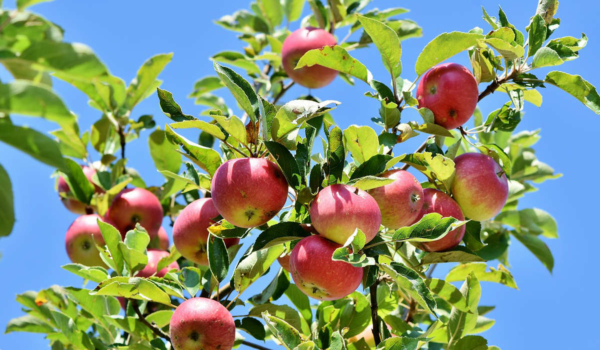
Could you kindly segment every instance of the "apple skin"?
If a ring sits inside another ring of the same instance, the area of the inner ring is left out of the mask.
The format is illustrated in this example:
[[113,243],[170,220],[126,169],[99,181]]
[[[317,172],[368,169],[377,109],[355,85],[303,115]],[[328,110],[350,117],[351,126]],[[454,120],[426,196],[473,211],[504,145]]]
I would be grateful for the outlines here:
[[476,80],[472,73],[464,66],[454,63],[444,63],[436,66],[426,72],[420,81],[417,90],[417,99],[419,104],[419,108],[425,107],[431,110],[435,117],[435,123],[442,126],[447,129],[454,129],[466,123],[470,118],[475,110],[478,100],[478,85]]
[[[191,203],[182,210],[177,218],[173,227],[173,240],[176,248],[185,258],[196,263],[208,267],[207,242],[209,234],[208,228],[216,222],[212,220],[220,215],[216,209],[212,198],[202,198]],[[239,244],[240,238],[223,239],[226,247],[228,247]]]
[[454,197],[462,209],[466,217],[473,220],[482,221],[489,220],[498,214],[507,202],[509,188],[507,178],[499,164],[492,157],[478,153],[466,153],[459,156],[454,159],[456,172],[455,180],[452,186],[452,192]]
[[164,277],[169,270],[175,269],[179,270],[179,266],[177,262],[174,262],[157,272],[157,267],[160,260],[165,257],[168,257],[170,253],[166,251],[160,250],[147,250],[148,264],[141,270],[137,273],[136,277],[140,277],[147,278],[153,276],[160,277]]
[[65,239],[66,250],[69,257],[72,262],[88,266],[100,266],[106,268],[108,267],[102,260],[96,244],[101,246],[106,245],[97,222],[97,220],[106,221],[98,215],[94,214],[79,216],[71,225],[67,231]]
[[233,318],[227,309],[218,302],[205,298],[191,298],[179,305],[174,312],[170,321],[170,335],[173,346],[175,350],[229,350],[233,348],[235,340],[235,326]]
[[[428,188],[423,190],[424,194],[424,204],[419,216],[415,222],[419,221],[424,215],[435,212],[440,214],[444,217],[452,217],[461,221],[465,219],[462,210],[455,200],[445,193],[435,189]],[[423,242],[418,245],[420,249],[430,252],[438,252],[448,250],[453,248],[460,244],[465,232],[465,226],[463,225],[451,231],[445,236],[439,240],[428,242]]]
[[423,205],[423,190],[421,185],[417,179],[410,173],[404,170],[397,169],[388,171],[379,176],[396,180],[391,184],[368,191],[378,204],[381,212],[381,221],[382,225],[390,229],[396,229],[411,225],[419,215]]
[[124,238],[128,230],[133,230],[138,223],[145,228],[152,240],[158,237],[158,232],[161,226],[163,218],[163,210],[160,202],[156,196],[151,192],[145,189],[139,188],[134,188],[121,191],[114,199],[106,215],[115,225]]
[[378,205],[374,198],[365,191],[347,185],[335,184],[324,188],[318,194],[313,201],[310,208],[310,213],[313,226],[320,235],[339,244],[344,244],[349,237],[354,233],[357,228],[365,234],[367,242],[371,241],[377,234],[381,224],[381,213]]
[[152,240],[149,245],[149,249],[153,249],[167,251],[169,250],[170,243],[168,235],[165,229],[161,226],[158,232],[158,233],[157,237]]
[[[86,205],[78,200],[72,197],[60,197],[61,201],[66,208],[73,213],[77,214],[82,215],[86,214]],[[86,166],[82,166],[83,173],[86,177],[93,185],[96,193],[104,193],[103,189],[92,182],[93,175],[96,173],[96,170],[90,167]],[[71,190],[65,179],[61,175],[58,179],[58,192],[67,195],[71,194]]]
[[291,254],[287,254],[286,252],[286,254],[279,257],[277,259],[281,267],[286,271],[290,272],[290,260]]
[[341,261],[333,261],[332,256],[335,250],[342,246],[318,235],[314,235],[304,238],[298,242],[292,251],[289,263],[290,272],[295,283],[300,290],[308,296],[320,300],[336,300],[344,297],[355,291],[362,282],[363,273],[363,269]]
[[281,210],[287,201],[288,185],[283,173],[277,165],[265,158],[241,158],[227,161],[218,168],[213,177],[211,185],[211,193],[214,205],[220,215],[231,224],[244,228],[250,228],[265,224]]
[[282,63],[285,71],[290,78],[295,82],[307,88],[320,88],[328,85],[338,76],[338,71],[318,65],[310,67],[304,67],[296,70],[295,68],[298,62],[303,55],[310,50],[323,48],[325,46],[332,46],[337,44],[335,37],[324,29],[309,27],[298,29],[289,35],[284,41],[282,48]]

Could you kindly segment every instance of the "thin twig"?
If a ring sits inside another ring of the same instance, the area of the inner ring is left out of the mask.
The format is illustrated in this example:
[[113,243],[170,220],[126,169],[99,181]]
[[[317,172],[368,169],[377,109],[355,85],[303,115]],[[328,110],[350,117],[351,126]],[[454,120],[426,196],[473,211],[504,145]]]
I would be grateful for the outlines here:
[[[418,149],[413,152],[414,153],[419,153],[423,151],[427,146],[428,140],[432,138],[432,136],[430,136],[420,145]],[[405,170],[407,170],[412,165],[408,164],[406,164],[400,169]]]
[[427,279],[430,279],[431,278],[433,273],[437,266],[437,264],[433,264],[430,268],[427,274]]
[[130,298],[130,302],[134,311],[137,315],[140,321],[144,324],[149,328],[158,336],[170,342],[171,342],[171,338],[153,323],[148,322],[142,314],[136,301]]
[[283,96],[295,83],[296,82],[292,81],[286,85],[283,84],[283,82],[281,83],[282,87],[281,91],[275,96],[271,104],[275,105]]
[[217,296],[219,295],[223,295],[227,293],[231,293],[231,292],[233,289],[231,285],[231,283],[229,283],[218,290],[218,292],[213,294],[210,299],[215,300],[217,300]]
[[377,346],[381,343],[380,328],[380,324],[378,320],[378,311],[377,292],[377,288],[379,280],[377,279],[375,283],[369,287],[370,289],[371,312],[372,326],[372,331],[374,339],[375,345]]
[[261,350],[270,350],[269,348],[256,344],[249,342],[245,340],[244,340],[240,343],[247,346],[253,348]]

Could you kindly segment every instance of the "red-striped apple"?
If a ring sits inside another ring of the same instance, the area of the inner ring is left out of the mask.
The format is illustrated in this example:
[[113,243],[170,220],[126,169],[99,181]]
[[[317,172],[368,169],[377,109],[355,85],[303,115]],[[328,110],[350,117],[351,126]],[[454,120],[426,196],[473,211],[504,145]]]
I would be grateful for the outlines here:
[[79,216],[70,226],[66,234],[65,241],[67,254],[72,262],[88,266],[96,266],[107,267],[101,258],[98,250],[96,244],[101,246],[106,245],[97,222],[98,219],[104,221],[99,215],[93,214]]
[[148,262],[146,266],[136,274],[137,277],[142,277],[146,278],[151,276],[164,277],[169,270],[175,269],[179,270],[179,266],[177,262],[173,262],[166,267],[157,272],[158,263],[161,259],[169,256],[169,252],[161,250],[148,250],[147,253],[148,258]]
[[156,196],[151,192],[145,189],[139,188],[127,189],[120,192],[114,199],[106,215],[114,224],[124,238],[128,231],[134,229],[138,222],[148,233],[151,239],[158,237],[158,231],[161,227],[163,216],[163,210],[160,202]]
[[380,177],[394,179],[394,182],[385,186],[373,189],[367,192],[378,202],[381,213],[381,221],[382,225],[390,229],[397,229],[402,227],[411,225],[418,216],[423,205],[423,190],[419,182],[413,175],[406,171],[397,169],[388,171],[380,175]]

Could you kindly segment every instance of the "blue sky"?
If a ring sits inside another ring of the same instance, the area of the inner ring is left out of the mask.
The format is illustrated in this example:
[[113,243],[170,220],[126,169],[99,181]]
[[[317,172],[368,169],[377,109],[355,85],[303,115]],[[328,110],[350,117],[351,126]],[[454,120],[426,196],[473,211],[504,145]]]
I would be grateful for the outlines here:
[[[496,305],[497,309],[487,316],[496,320],[496,325],[483,335],[493,344],[505,349],[563,349],[580,348],[600,348],[600,338],[591,336],[596,330],[595,302],[586,300],[599,286],[596,256],[600,238],[592,223],[597,214],[598,192],[594,176],[599,168],[592,153],[595,148],[600,119],[575,99],[554,88],[543,89],[544,103],[540,109],[528,104],[519,130],[542,129],[542,138],[537,147],[537,157],[565,175],[561,179],[541,184],[539,192],[529,194],[521,203],[521,208],[537,207],[552,213],[558,221],[560,239],[548,242],[555,256],[555,272],[551,276],[540,262],[514,239],[510,252],[511,269],[520,291],[489,283],[483,283],[482,305]],[[216,26],[212,21],[241,8],[247,8],[250,0],[204,1],[117,1],[113,0],[97,1],[58,0],[36,6],[32,9],[65,28],[67,41],[84,43],[92,47],[114,74],[130,81],[144,60],[157,53],[174,52],[174,57],[161,76],[164,81],[162,88],[171,91],[186,113],[196,115],[203,109],[186,98],[198,78],[213,74],[209,56],[222,50],[238,50],[242,47],[235,34]],[[64,247],[64,234],[75,217],[63,208],[53,188],[52,169],[5,145],[0,143],[0,161],[10,174],[15,195],[17,223],[11,236],[0,240],[0,275],[2,279],[0,291],[0,330],[10,319],[23,315],[14,299],[17,293],[45,288],[54,284],[81,286],[81,279],[59,268],[69,262]],[[481,17],[481,4],[491,13],[497,13],[498,0],[413,1],[375,0],[373,4],[381,9],[399,5],[412,9],[406,17],[417,21],[424,29],[424,37],[403,42],[403,77],[414,80],[414,61],[426,43],[442,32],[467,31],[476,26],[490,30]],[[591,40],[578,59],[557,68],[573,74],[580,74],[593,84],[600,87],[600,71],[596,68],[600,51],[600,27],[595,22],[600,9],[598,1],[561,1],[558,15],[563,23],[554,37],[579,36],[584,31]],[[360,82],[353,88],[338,79],[328,87],[312,93],[321,98],[339,100],[344,103],[333,113],[334,120],[343,128],[353,124],[371,125],[370,118],[377,116],[377,101],[363,97],[368,88]],[[87,97],[60,81],[54,87],[79,118],[82,128],[88,128],[99,116],[97,111],[87,106]],[[145,137],[128,145],[128,155],[136,155],[128,163],[139,171],[148,184],[160,184],[164,178],[153,169]],[[524,29],[535,10],[537,1],[504,0],[501,4],[510,21],[520,29]],[[0,349],[36,349],[48,347],[42,335],[16,334],[0,335]],[[387,80],[378,52],[373,49],[353,53],[381,80]],[[156,96],[152,96],[135,108],[134,117],[152,113],[160,126],[169,121],[160,110]],[[12,121],[46,131],[53,130],[57,126],[39,119],[16,117]],[[479,105],[485,116],[508,99],[498,92]],[[418,139],[396,147],[396,153],[411,152],[422,140]],[[295,87],[287,94],[286,99],[306,93],[306,89]],[[467,65],[466,54],[461,54],[452,60]],[[566,322],[577,325],[577,333],[567,329]],[[417,115],[407,113],[404,120],[419,120]],[[0,80],[10,80],[6,72],[0,69]],[[439,268],[434,275],[443,277],[447,269]],[[5,7],[14,8],[13,0],[5,2]],[[231,103],[231,97],[223,90],[222,96]]]

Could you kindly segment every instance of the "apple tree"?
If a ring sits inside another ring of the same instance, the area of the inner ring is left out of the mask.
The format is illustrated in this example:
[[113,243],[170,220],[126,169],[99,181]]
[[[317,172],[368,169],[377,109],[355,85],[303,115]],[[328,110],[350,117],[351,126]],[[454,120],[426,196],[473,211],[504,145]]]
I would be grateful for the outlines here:
[[[129,84],[112,74],[87,45],[64,42],[62,27],[26,9],[39,1],[19,0],[17,9],[0,11],[0,61],[15,79],[0,83],[0,140],[55,168],[57,192],[66,209],[80,215],[66,233],[66,252],[73,263],[61,267],[88,282],[82,288],[56,286],[17,295],[25,314],[6,325],[6,332],[44,333],[53,349],[223,349],[243,346],[264,350],[273,344],[290,350],[341,349],[499,349],[480,335],[495,323],[486,316],[494,307],[479,304],[483,281],[518,287],[507,266],[510,242],[517,239],[551,272],[555,261],[544,240],[557,238],[556,221],[542,209],[520,207],[519,200],[541,183],[561,176],[535,156],[540,131],[515,131],[529,105],[541,107],[543,88],[559,88],[600,115],[600,98],[594,86],[579,76],[556,70],[539,77],[536,68],[558,66],[577,58],[588,37],[558,36],[557,0],[540,0],[526,28],[516,29],[501,8],[496,18],[482,10],[486,28],[440,34],[424,47],[413,68],[402,63],[402,41],[421,36],[421,28],[413,21],[397,18],[408,11],[402,8],[369,9],[370,0],[257,0],[247,9],[222,17],[216,24],[239,35],[242,50],[220,52],[211,57],[215,74],[196,81],[190,97],[206,108],[196,116],[183,111],[171,93],[160,88],[159,74],[173,57],[163,53],[147,59]],[[343,130],[336,123],[337,96],[322,96],[319,90],[281,102],[294,83],[313,89],[323,87],[340,78],[378,103],[378,115],[369,126],[352,125]],[[87,130],[79,130],[78,119],[52,89],[53,78],[68,82],[84,93],[99,119]],[[164,183],[148,185],[135,169],[127,166],[127,143],[146,137],[155,168],[164,176]],[[14,220],[10,179],[0,166],[0,236],[10,235]],[[169,122],[159,127],[152,116],[135,114],[134,106],[155,93]],[[379,56],[388,74],[376,78],[351,52],[364,49]],[[50,136],[17,124],[21,115],[45,118],[58,124]],[[503,93],[507,102],[492,111],[479,111],[477,103],[494,92]],[[454,264],[445,278],[432,277],[437,264]],[[402,143],[417,136],[424,140],[418,150],[407,150]],[[469,57],[471,67],[445,62],[458,55]],[[402,117],[405,110],[416,109],[423,120],[413,121]],[[173,227],[173,246],[162,225],[164,217]],[[253,283],[263,286],[256,296],[245,293]],[[231,94],[237,103],[228,106],[220,94]],[[198,141],[183,136],[195,132]]]

